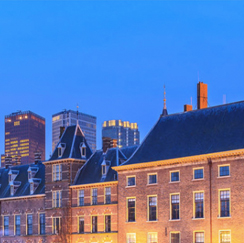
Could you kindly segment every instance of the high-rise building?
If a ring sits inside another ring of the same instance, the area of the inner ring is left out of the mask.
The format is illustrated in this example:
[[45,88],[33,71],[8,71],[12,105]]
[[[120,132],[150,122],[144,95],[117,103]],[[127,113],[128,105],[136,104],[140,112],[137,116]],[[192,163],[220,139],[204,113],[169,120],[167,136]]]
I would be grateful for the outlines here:
[[45,160],[45,119],[42,117],[30,111],[19,111],[5,116],[5,154],[1,156],[1,166],[3,166],[6,158],[10,159],[16,162],[16,164],[28,164],[33,162],[35,158],[35,152],[41,152],[41,160]]
[[108,121],[104,121],[102,131],[102,137],[105,137],[117,140],[117,144],[119,148],[128,146],[139,145],[140,141],[140,134],[138,128],[138,124],[136,123],[131,123],[127,121],[115,120],[110,120]]
[[[60,135],[64,130],[67,126],[76,125],[77,123],[77,111],[69,110],[65,110],[63,111],[52,115],[52,150],[53,152],[60,138]],[[97,117],[86,114],[79,112],[78,113],[78,121],[79,125],[82,130],[91,149],[94,151],[96,150],[96,118]]]

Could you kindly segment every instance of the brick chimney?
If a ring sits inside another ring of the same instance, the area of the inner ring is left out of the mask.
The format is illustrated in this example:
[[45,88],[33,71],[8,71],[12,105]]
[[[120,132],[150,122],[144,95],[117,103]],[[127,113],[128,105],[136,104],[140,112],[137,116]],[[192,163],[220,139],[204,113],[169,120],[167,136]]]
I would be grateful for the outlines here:
[[192,105],[185,104],[184,107],[184,112],[191,111],[192,109]]
[[6,156],[5,159],[5,168],[10,168],[12,165],[12,157],[10,156]]
[[65,127],[61,126],[60,128],[60,132],[59,139],[61,138],[65,130]]
[[209,107],[208,106],[208,99],[207,84],[202,83],[204,82],[199,82],[197,85],[197,109],[201,109]]
[[106,153],[107,149],[115,147],[117,147],[117,140],[115,139],[113,139],[109,137],[104,137],[102,138],[103,148],[103,152]]
[[35,164],[38,164],[41,160],[41,152],[37,151],[34,153],[35,159],[34,163],[35,161]]
[[21,163],[21,156],[17,156],[12,159],[12,164],[13,166],[18,165],[22,164]]

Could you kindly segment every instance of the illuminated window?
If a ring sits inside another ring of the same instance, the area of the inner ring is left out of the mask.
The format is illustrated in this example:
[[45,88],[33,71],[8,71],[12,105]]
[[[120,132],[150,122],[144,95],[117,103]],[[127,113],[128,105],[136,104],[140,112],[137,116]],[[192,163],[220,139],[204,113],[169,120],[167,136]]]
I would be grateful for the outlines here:
[[195,232],[194,239],[194,243],[204,243],[204,232]]
[[79,206],[84,206],[84,190],[79,190],[78,192],[79,196],[78,194],[79,200]]
[[136,185],[136,181],[135,176],[130,176],[128,177],[127,178],[127,186],[135,186]]
[[171,241],[169,242],[174,243],[180,243],[180,233],[178,232],[171,232],[170,235],[170,239]]
[[8,236],[9,234],[9,216],[4,216],[4,236]]
[[28,214],[27,217],[27,235],[32,235],[33,233],[33,218],[32,214]]
[[61,229],[61,218],[59,217],[54,217],[52,221],[53,221],[53,234],[59,234]]
[[111,215],[105,215],[105,232],[111,232]]
[[78,233],[84,233],[84,217],[83,216],[79,216],[78,218],[78,222],[79,228],[78,229]]
[[220,195],[220,217],[229,217],[230,215],[230,190],[221,190],[219,191]]
[[229,231],[220,231],[220,243],[231,243],[231,232]]
[[92,191],[92,205],[97,205],[97,188],[93,188]]
[[136,243],[136,233],[127,233],[126,239],[127,237],[126,242],[129,243]]
[[127,218],[128,222],[134,222],[135,220],[135,198],[130,198],[128,199],[127,200]]
[[179,215],[180,217],[180,210],[179,212],[180,208],[179,206],[180,200],[180,195],[178,194],[175,194],[171,195],[171,220],[176,220],[180,218]]
[[111,202],[111,187],[105,187],[105,204],[110,204]]
[[20,236],[21,230],[20,232],[21,219],[20,215],[15,215],[15,234],[16,236]]
[[157,232],[152,232],[154,233],[148,233],[148,239],[147,243],[158,243],[158,236]]
[[92,216],[92,233],[96,233],[97,231],[97,216]]
[[198,168],[194,169],[194,178],[195,180],[199,179],[203,179],[203,169],[201,168]]
[[149,174],[148,177],[148,184],[156,184],[157,182],[157,174]]
[[156,221],[157,219],[157,196],[149,196],[148,199],[148,220],[151,221]]
[[219,177],[229,176],[230,174],[230,166],[228,165],[222,165],[224,166],[219,166]]
[[52,194],[53,198],[52,203],[52,207],[57,208],[61,207],[61,191],[53,191]]
[[180,179],[179,171],[172,171],[171,173],[170,171],[171,182],[178,182]]
[[204,216],[204,193],[202,192],[195,192],[194,195],[194,201],[195,199],[194,206],[195,213],[194,217],[197,218],[203,218]]
[[41,235],[45,234],[45,214],[43,213],[41,214],[39,214],[39,231]]
[[58,181],[62,180],[62,164],[54,164],[56,165],[52,165],[52,171],[53,173],[52,172],[53,177],[53,181]]

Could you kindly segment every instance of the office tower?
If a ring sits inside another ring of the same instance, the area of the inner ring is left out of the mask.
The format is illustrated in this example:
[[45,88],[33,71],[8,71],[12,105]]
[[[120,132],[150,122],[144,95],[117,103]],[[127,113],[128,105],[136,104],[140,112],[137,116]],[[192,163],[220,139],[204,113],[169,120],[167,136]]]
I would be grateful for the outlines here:
[[5,116],[5,154],[1,156],[2,167],[6,159],[10,159],[16,163],[14,164],[26,164],[33,163],[35,158],[35,152],[41,152],[41,160],[45,160],[45,119],[42,117],[30,111],[19,111]]
[[115,120],[111,120],[107,121],[104,121],[102,131],[102,137],[105,137],[117,140],[117,144],[119,148],[128,146],[139,145],[140,141],[140,134],[138,130],[138,126],[137,123],[131,123],[127,121]]
[[[62,134],[62,133],[67,126],[76,125],[77,123],[77,111],[69,110],[65,110],[63,111],[52,115],[52,150],[53,152],[60,138],[60,134]],[[79,112],[78,113],[78,119],[79,125],[82,130],[89,145],[92,150],[95,151],[96,149],[96,118],[97,117],[86,114]]]

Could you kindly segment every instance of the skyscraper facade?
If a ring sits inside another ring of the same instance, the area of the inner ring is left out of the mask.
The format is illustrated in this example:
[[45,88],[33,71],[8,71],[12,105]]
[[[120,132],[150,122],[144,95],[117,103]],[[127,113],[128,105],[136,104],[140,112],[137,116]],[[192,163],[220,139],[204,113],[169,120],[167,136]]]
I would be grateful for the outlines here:
[[2,155],[2,163],[5,157],[10,157],[16,161],[17,157],[20,164],[26,164],[33,163],[35,156],[35,152],[41,152],[41,160],[45,160],[45,119],[42,117],[30,111],[19,111],[5,116],[5,155]]
[[[65,110],[63,111],[52,115],[52,150],[53,152],[60,138],[60,132],[66,128],[67,126],[76,125],[77,123],[77,111],[69,110]],[[84,134],[89,145],[94,152],[96,149],[96,118],[97,117],[86,114],[79,112],[78,113],[78,122]]]
[[131,123],[127,121],[115,120],[110,120],[108,121],[104,121],[102,131],[102,137],[106,137],[117,140],[117,144],[119,148],[128,146],[139,145],[140,141],[140,133],[138,129],[138,124],[136,123]]

